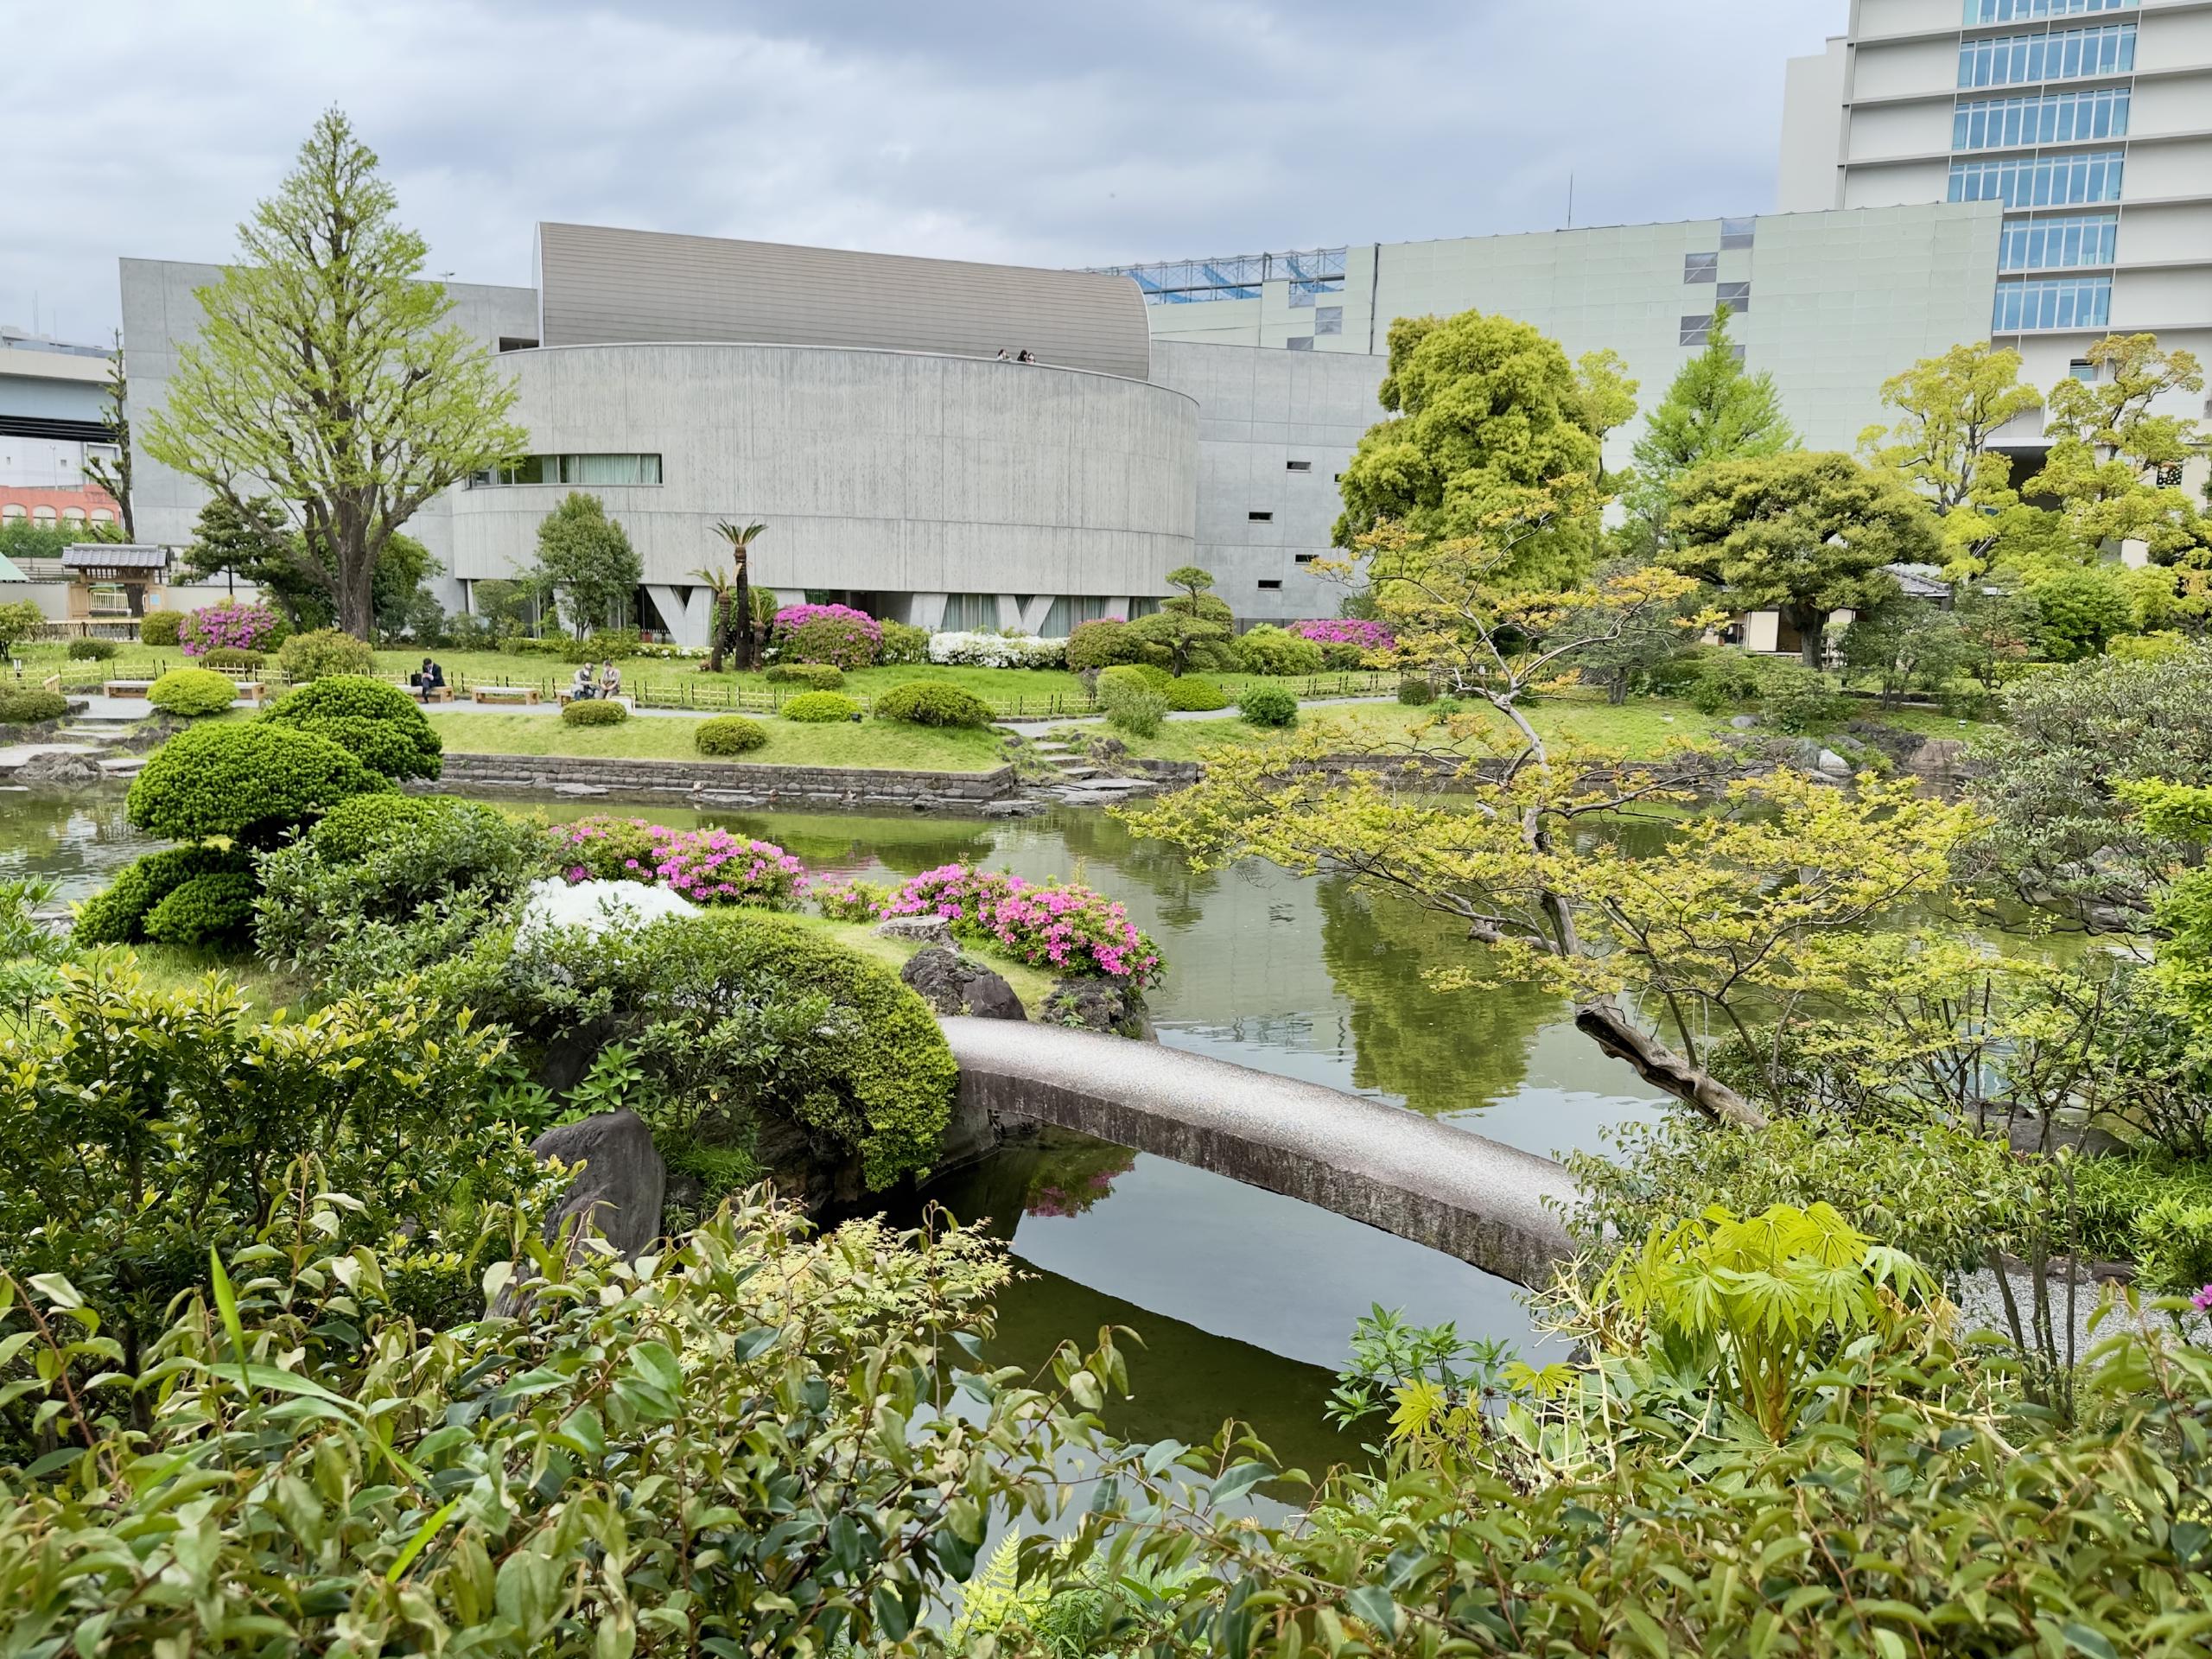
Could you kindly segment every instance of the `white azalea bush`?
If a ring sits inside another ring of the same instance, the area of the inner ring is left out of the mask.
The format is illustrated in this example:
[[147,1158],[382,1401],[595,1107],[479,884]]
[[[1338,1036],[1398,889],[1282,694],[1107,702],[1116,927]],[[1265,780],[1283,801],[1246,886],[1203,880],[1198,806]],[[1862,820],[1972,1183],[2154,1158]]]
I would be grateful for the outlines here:
[[1066,666],[1066,640],[1049,639],[1032,636],[972,632],[949,632],[932,634],[928,645],[928,660],[936,664],[1023,669],[1049,669]]

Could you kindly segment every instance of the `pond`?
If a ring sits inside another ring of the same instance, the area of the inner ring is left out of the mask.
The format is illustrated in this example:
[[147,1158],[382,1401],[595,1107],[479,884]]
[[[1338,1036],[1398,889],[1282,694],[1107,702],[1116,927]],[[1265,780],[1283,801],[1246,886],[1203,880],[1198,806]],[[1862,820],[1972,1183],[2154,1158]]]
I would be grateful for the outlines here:
[[[1573,1031],[1562,1002],[1528,988],[1437,989],[1427,976],[1465,962],[1468,950],[1451,925],[1329,878],[1303,879],[1258,866],[1200,876],[1096,810],[1066,808],[1033,819],[982,823],[933,817],[691,811],[591,800],[532,803],[550,819],[630,810],[666,823],[715,823],[778,842],[817,871],[884,880],[963,859],[1037,879],[1066,875],[1118,897],[1161,944],[1172,969],[1150,1001],[1163,1043],[1403,1105],[1540,1154],[1598,1147],[1605,1126],[1659,1113],[1651,1092]],[[1465,1264],[1327,1213],[1166,1160],[1056,1133],[940,1180],[924,1197],[1006,1236],[1027,1276],[1001,1301],[996,1363],[1041,1366],[1059,1338],[1090,1339],[1103,1325],[1130,1326],[1146,1344],[1131,1365],[1135,1398],[1109,1414],[1115,1428],[1137,1438],[1208,1439],[1230,1414],[1249,1422],[1281,1457],[1309,1468],[1356,1454],[1357,1446],[1325,1428],[1321,1410],[1356,1319],[1376,1304],[1527,1346],[1530,1325],[1512,1287]],[[120,794],[61,798],[0,793],[0,874],[46,874],[71,899],[87,896],[146,845],[124,822]]]

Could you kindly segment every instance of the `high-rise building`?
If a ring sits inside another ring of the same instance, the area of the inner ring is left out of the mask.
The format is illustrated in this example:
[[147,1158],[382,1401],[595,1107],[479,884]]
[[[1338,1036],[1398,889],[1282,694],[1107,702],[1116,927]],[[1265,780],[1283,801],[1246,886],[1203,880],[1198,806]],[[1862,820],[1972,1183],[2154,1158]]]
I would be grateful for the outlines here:
[[1988,336],[2023,352],[2027,378],[2043,385],[2087,369],[2081,354],[2107,334],[2146,332],[2212,359],[2212,3],[2205,0],[1850,0],[1847,33],[1788,67],[1778,199],[1784,213],[1994,201],[2004,210]]

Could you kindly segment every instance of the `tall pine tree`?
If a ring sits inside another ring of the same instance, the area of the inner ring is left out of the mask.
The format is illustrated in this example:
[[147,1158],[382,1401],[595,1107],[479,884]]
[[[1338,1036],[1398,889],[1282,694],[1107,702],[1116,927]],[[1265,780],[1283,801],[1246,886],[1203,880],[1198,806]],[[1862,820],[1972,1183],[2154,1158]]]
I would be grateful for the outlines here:
[[1679,480],[1701,465],[1719,461],[1766,457],[1798,448],[1798,437],[1782,413],[1780,400],[1768,372],[1747,373],[1737,359],[1728,328],[1728,309],[1723,305],[1715,313],[1706,348],[1681,369],[1663,400],[1652,410],[1644,432],[1633,447],[1635,480],[1622,497],[1628,518],[1622,533],[1623,552],[1645,560],[1656,556],[1662,545],[1668,516],[1675,503]]

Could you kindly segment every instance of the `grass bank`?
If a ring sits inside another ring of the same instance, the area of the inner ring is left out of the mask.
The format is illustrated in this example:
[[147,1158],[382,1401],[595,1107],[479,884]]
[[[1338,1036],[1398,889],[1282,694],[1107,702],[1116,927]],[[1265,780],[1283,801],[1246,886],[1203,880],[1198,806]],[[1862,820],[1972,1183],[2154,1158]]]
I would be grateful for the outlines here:
[[[1007,762],[1003,740],[995,731],[937,729],[886,721],[810,724],[755,716],[769,739],[766,747],[734,759],[747,763],[954,772],[984,772]],[[432,709],[432,721],[448,753],[701,761],[694,740],[698,721],[641,715],[612,727],[572,727],[545,713],[452,711],[442,705]]]

